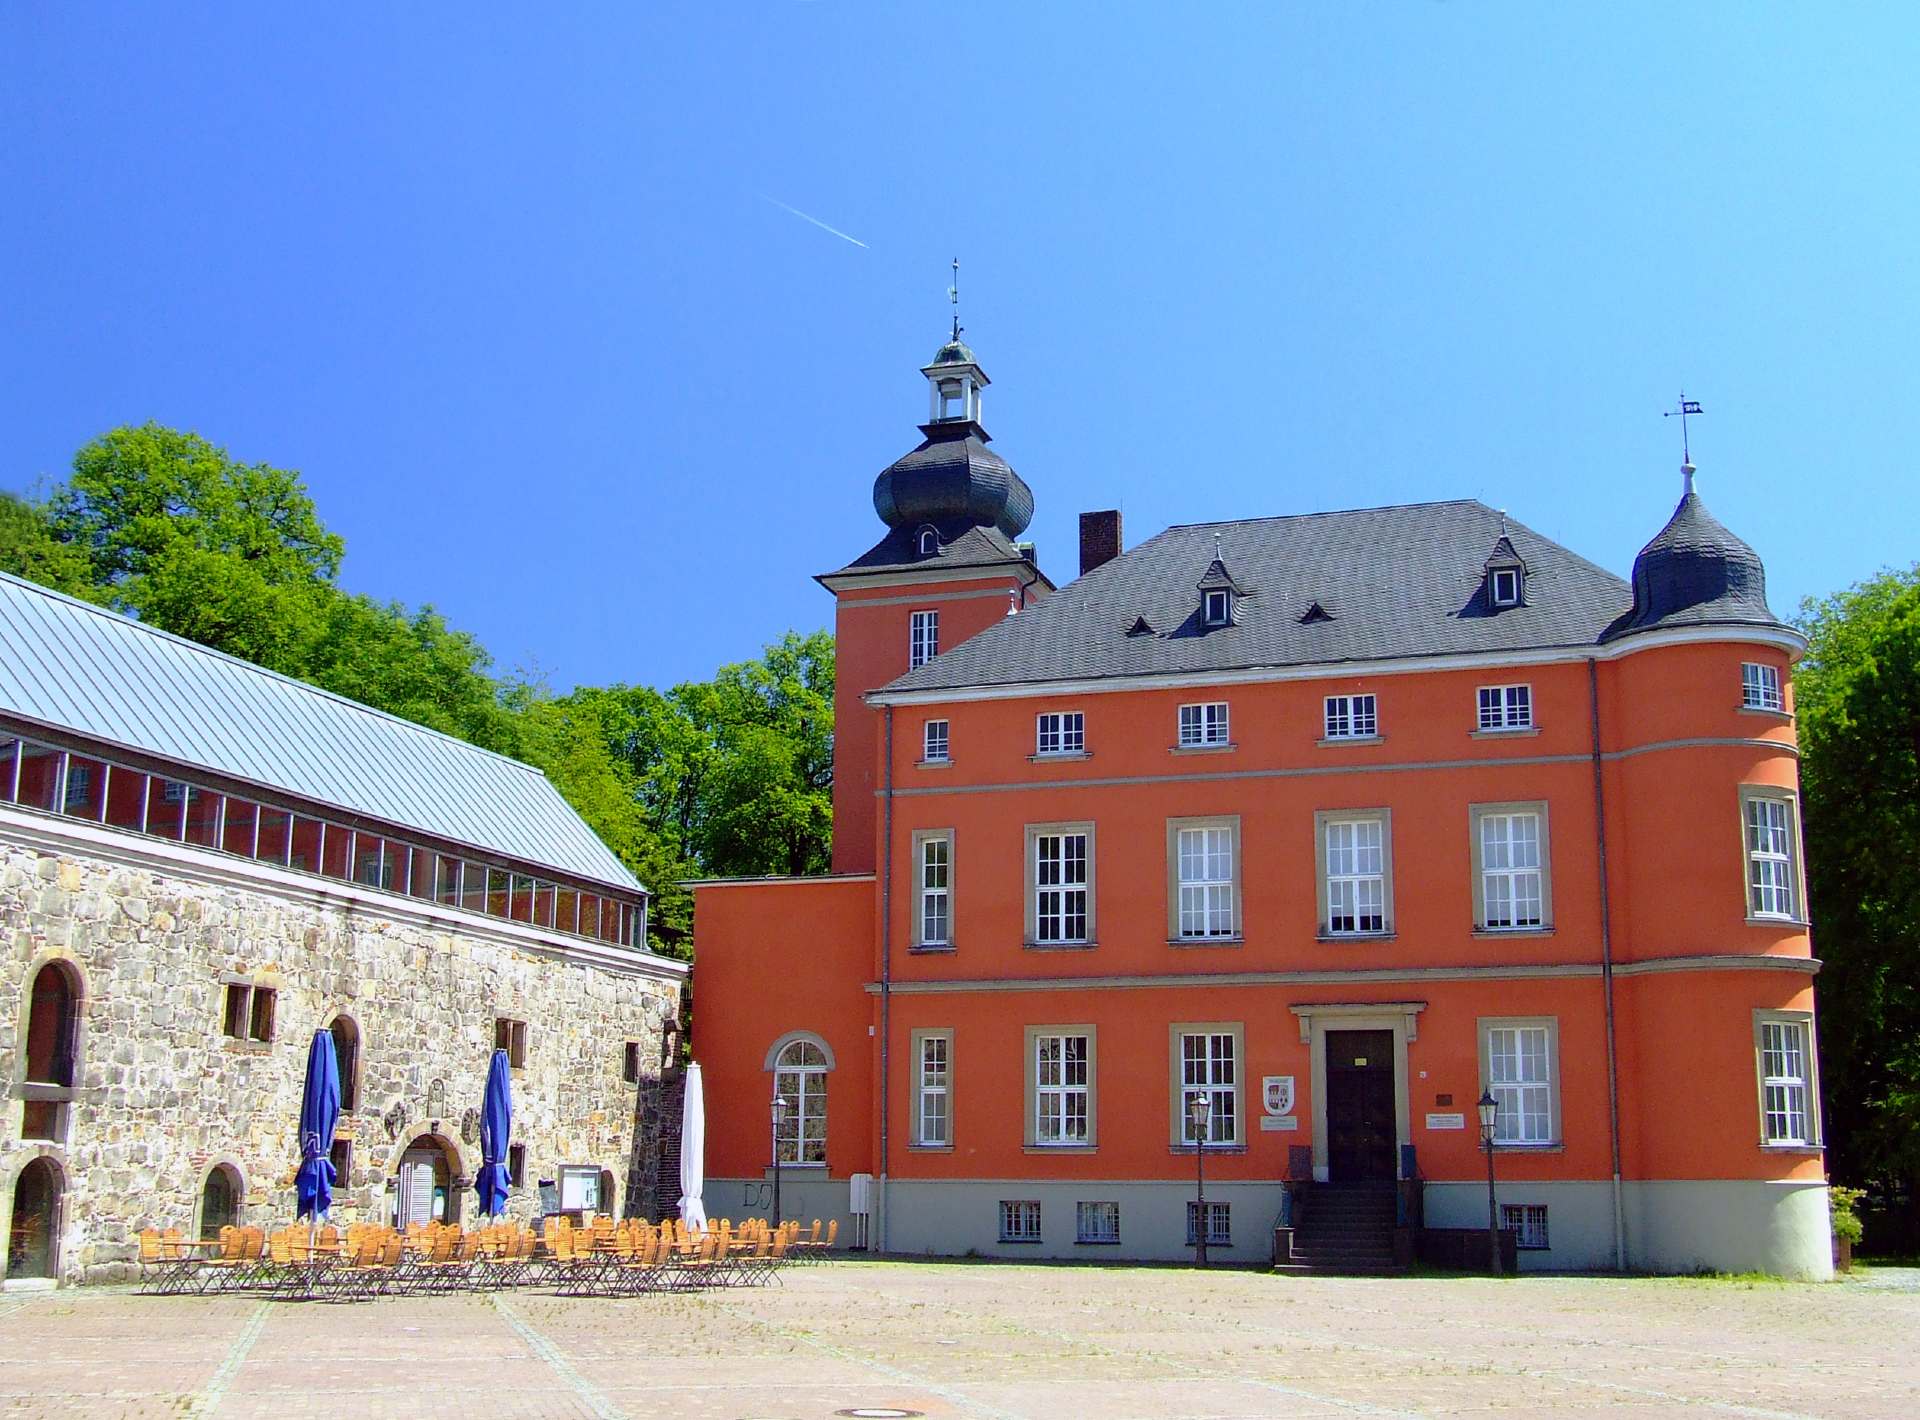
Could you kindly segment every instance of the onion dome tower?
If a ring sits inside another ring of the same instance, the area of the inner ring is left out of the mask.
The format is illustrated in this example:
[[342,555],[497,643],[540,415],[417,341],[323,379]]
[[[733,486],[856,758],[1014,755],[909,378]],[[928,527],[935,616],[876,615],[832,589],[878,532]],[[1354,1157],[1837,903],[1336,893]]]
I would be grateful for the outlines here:
[[1632,573],[1634,608],[1611,629],[1609,637],[1675,626],[1734,625],[1782,626],[1767,604],[1764,566],[1752,547],[1716,520],[1694,489],[1695,468],[1690,462],[1683,465],[1684,495],[1665,527],[1637,554]]

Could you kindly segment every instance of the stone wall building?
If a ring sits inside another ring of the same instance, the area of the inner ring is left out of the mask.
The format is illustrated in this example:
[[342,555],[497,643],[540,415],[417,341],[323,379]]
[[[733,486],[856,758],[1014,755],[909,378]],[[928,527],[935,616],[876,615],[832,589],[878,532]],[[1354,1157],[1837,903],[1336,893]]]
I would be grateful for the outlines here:
[[108,1280],[128,1274],[138,1228],[151,1224],[209,1236],[228,1220],[274,1225],[292,1219],[298,1111],[309,1041],[329,1031],[343,1077],[334,1220],[472,1216],[478,1109],[492,1050],[505,1047],[515,1068],[511,1214],[530,1219],[548,1205],[659,1213],[665,1079],[673,1078],[683,965],[645,950],[646,893],[536,770],[12,578],[0,577],[0,1239],[6,1279]]

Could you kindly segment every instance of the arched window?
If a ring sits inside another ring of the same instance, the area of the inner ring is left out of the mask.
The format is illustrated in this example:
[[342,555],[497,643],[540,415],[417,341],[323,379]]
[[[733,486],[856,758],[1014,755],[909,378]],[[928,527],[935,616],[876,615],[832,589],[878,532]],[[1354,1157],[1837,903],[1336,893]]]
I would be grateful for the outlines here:
[[61,962],[49,962],[40,968],[32,984],[26,1058],[26,1083],[73,1088],[77,1043],[77,990],[74,978]]
[[340,1106],[343,1111],[357,1110],[359,1091],[359,1034],[356,1023],[345,1014],[335,1018],[329,1027],[335,1049],[340,1088]]
[[826,1163],[826,1077],[829,1065],[826,1054],[815,1040],[800,1038],[788,1042],[777,1054],[774,1073],[776,1094],[785,1100],[787,1107],[776,1141],[782,1163],[819,1164]]
[[239,1225],[241,1186],[237,1172],[229,1165],[219,1164],[209,1172],[203,1184],[200,1206],[200,1234],[203,1239],[217,1239],[222,1228]]
[[14,1184],[5,1273],[7,1278],[53,1278],[58,1276],[61,1205],[64,1179],[57,1165],[50,1158],[33,1158],[22,1168]]
[[918,551],[921,556],[930,556],[936,554],[938,550],[938,535],[935,529],[931,527],[923,527],[918,533]]

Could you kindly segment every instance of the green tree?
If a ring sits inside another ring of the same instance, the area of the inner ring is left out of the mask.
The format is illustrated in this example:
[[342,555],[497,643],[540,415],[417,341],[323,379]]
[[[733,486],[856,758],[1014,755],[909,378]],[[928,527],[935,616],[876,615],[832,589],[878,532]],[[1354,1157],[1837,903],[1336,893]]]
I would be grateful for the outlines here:
[[46,506],[9,492],[0,492],[0,570],[84,599],[102,600],[101,592],[93,581],[90,564],[83,550],[58,537]]
[[1850,1181],[1909,1179],[1920,1203],[1920,569],[1887,573],[1802,607],[1799,623],[1811,646],[1795,677],[1811,913],[1820,958],[1821,1064],[1833,1173]]

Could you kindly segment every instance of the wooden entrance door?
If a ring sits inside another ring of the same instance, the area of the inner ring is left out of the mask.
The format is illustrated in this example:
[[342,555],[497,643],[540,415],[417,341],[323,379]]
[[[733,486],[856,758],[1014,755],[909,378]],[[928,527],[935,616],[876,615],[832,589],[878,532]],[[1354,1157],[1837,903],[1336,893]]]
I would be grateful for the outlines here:
[[1397,1133],[1394,1067],[1394,1037],[1391,1030],[1330,1031],[1325,1035],[1327,1156],[1330,1182],[1394,1180]]

